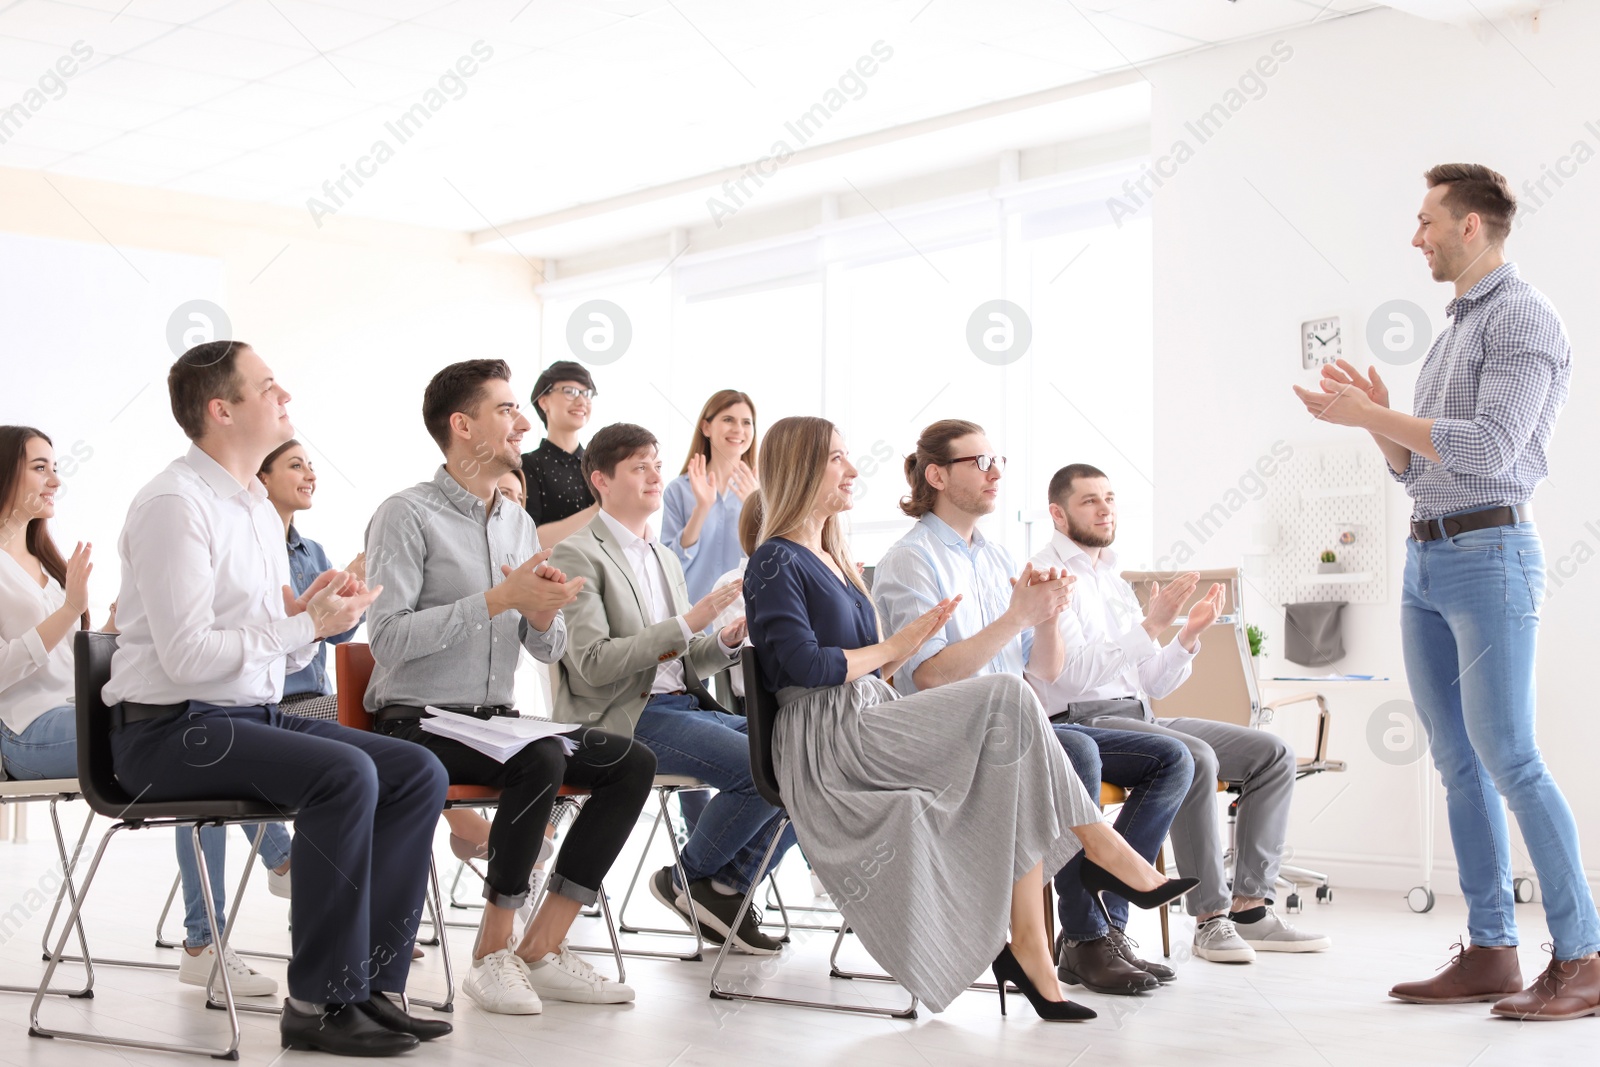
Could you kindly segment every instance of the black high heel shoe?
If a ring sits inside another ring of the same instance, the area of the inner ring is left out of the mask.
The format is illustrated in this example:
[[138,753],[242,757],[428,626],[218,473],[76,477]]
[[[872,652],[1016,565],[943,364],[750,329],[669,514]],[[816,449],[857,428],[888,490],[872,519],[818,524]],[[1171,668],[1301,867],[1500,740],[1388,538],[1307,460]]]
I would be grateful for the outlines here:
[[1096,1018],[1098,1014],[1091,1009],[1070,1001],[1053,1001],[1045,998],[1030,979],[1007,944],[991,965],[999,990],[1001,1014],[1006,1015],[1006,988],[1008,982],[1012,983],[1027,999],[1040,1018],[1046,1021],[1084,1021]]
[[1111,920],[1102,894],[1109,892],[1122,897],[1141,909],[1149,910],[1161,907],[1183,896],[1199,885],[1199,878],[1170,879],[1151,891],[1137,891],[1086,856],[1081,859],[1079,874],[1080,882],[1091,894],[1109,926]]

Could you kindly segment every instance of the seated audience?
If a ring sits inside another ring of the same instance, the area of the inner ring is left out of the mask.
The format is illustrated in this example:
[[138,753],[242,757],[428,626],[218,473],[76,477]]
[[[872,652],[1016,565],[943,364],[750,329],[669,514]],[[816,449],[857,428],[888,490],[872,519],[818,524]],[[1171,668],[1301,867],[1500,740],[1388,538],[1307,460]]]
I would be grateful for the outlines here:
[[[1163,586],[1153,582],[1147,608],[1141,608],[1131,584],[1121,577],[1113,548],[1117,523],[1116,497],[1106,474],[1085,463],[1060,468],[1049,483],[1048,500],[1055,531],[1050,544],[1032,558],[1034,567],[1062,567],[1077,578],[1072,603],[1059,619],[1067,649],[1065,666],[1055,680],[1029,678],[1050,713],[1084,725],[1161,735],[1185,744],[1194,762],[1193,779],[1171,830],[1179,870],[1200,877],[1200,889],[1187,899],[1188,910],[1197,918],[1194,953],[1213,962],[1251,963],[1257,951],[1308,952],[1329,948],[1329,937],[1296,929],[1274,911],[1272,898],[1283,851],[1296,772],[1295,753],[1281,738],[1265,731],[1204,719],[1155,719],[1148,703],[1174,692],[1190,675],[1202,634],[1224,609],[1225,588],[1215,584],[1188,611],[1186,620],[1166,647],[1158,644],[1158,635],[1171,626],[1197,586],[1198,575],[1190,572]],[[1216,784],[1220,780],[1241,786],[1235,829],[1234,875],[1230,883],[1225,865]]]
[[0,764],[7,778],[40,780],[77,777],[72,634],[89,626],[88,597],[92,545],[79,543],[65,560],[48,531],[48,521],[55,516],[55,497],[60,485],[51,438],[29,426],[0,426],[0,592]]
[[589,421],[596,389],[588,368],[571,360],[555,361],[540,374],[530,395],[536,412],[545,429],[545,437],[535,450],[521,455],[521,467],[525,476],[525,509],[536,525],[539,544],[552,549],[559,541],[592,520],[598,509],[582,473],[583,447],[578,441],[578,434]]
[[[514,673],[523,650],[545,664],[560,656],[568,640],[560,611],[584,586],[548,564],[528,514],[500,495],[495,483],[519,462],[517,448],[530,423],[520,412],[504,360],[476,359],[450,365],[434,376],[423,395],[423,422],[445,457],[432,478],[395,494],[379,506],[368,528],[366,546],[370,575],[383,585],[368,622],[375,667],[364,699],[380,733],[425,747],[446,767],[451,783],[489,786],[502,791],[489,833],[484,911],[464,991],[486,1012],[538,1014],[545,999],[593,1003],[631,1002],[633,989],[603,976],[567,946],[567,932],[582,907],[596,902],[603,882],[648,797],[656,765],[652,754],[624,738],[595,729],[571,733],[572,753],[554,736],[531,742],[503,763],[459,741],[423,730],[426,706],[486,717],[515,716]],[[561,850],[542,903],[519,940],[513,935],[516,912],[528,899],[530,875],[562,784],[589,790]]]
[[239,797],[296,811],[291,906],[293,945],[280,1033],[285,1048],[370,1056],[395,1055],[451,1031],[448,1022],[409,1016],[389,997],[404,994],[428,870],[433,826],[448,786],[444,770],[430,753],[393,739],[279,711],[284,677],[308,664],[323,640],[353,627],[379,592],[345,572],[327,571],[299,596],[292,591],[282,523],[257,475],[267,455],[293,435],[285,404],[291,399],[258,353],[240,341],[220,341],[194,346],[175,363],[167,379],[173,414],[193,446],[134,496],[118,545],[123,577],[117,603],[121,634],[103,696],[113,716],[110,740],[115,774],[128,794],[149,801]]
[[741,391],[726,389],[715,393],[705,404],[693,431],[689,453],[678,475],[664,489],[660,540],[679,557],[690,599],[697,600],[709,592],[718,577],[737,565],[745,555],[738,540],[739,516],[744,503],[758,493],[759,485],[754,470],[757,463],[757,429],[754,402]]
[[[902,630],[946,598],[962,597],[949,622],[914,651],[893,677],[894,687],[906,696],[975,675],[1008,674],[1052,682],[1066,661],[1056,617],[1067,604],[1074,579],[1062,569],[1025,566],[1019,576],[1006,547],[983,536],[978,520],[994,511],[1006,461],[995,453],[981,426],[964,420],[942,420],[925,428],[904,468],[912,492],[899,506],[918,521],[879,561],[871,593],[885,629]],[[1131,790],[1114,826],[1147,861],[1155,859],[1192,778],[1193,762],[1180,742],[1154,734],[1053,723],[1053,731],[1090,796],[1098,799],[1102,779]],[[1112,893],[1104,917],[1079,879],[1079,861],[1076,857],[1055,874],[1060,923],[1056,949],[1058,979],[1102,993],[1129,995],[1152,990],[1177,976],[1171,968],[1137,958],[1126,932],[1127,900]]]
[[763,679],[782,707],[774,727],[773,754],[780,791],[811,863],[849,923],[878,962],[935,1011],[941,1011],[989,965],[1000,985],[1003,1012],[1006,981],[1020,988],[1041,1018],[1064,1021],[1093,1018],[1094,1011],[1064,1000],[1056,978],[1043,907],[1043,882],[1081,849],[1089,854],[1080,874],[1090,891],[1114,890],[1149,908],[1186,892],[1193,882],[1166,882],[1109,825],[1069,767],[1059,745],[1042,743],[1049,725],[1033,692],[1014,674],[965,678],[902,698],[884,681],[951,620],[961,598],[943,599],[914,622],[885,639],[840,527],[857,473],[834,426],[823,418],[783,418],[770,429],[762,445],[763,539],[748,563],[745,602]]
[[[781,818],[757,793],[750,770],[746,719],[724,712],[703,682],[733,664],[746,632],[742,618],[713,635],[702,633],[741,590],[737,582],[690,603],[678,558],[655,538],[649,520],[660,509],[663,483],[656,438],[647,430],[631,424],[612,424],[592,437],[583,468],[601,507],[597,518],[562,542],[551,555],[553,565],[583,584],[575,601],[564,609],[570,639],[560,667],[554,702],[556,718],[628,734],[655,753],[660,774],[693,776],[717,789],[681,850],[688,885],[680,885],[670,864],[651,877],[651,893],[717,945],[731,937],[734,948],[749,954],[775,954],[782,944],[761,930],[758,907],[739,915],[741,903]],[[785,830],[774,861],[793,843],[793,831]]]

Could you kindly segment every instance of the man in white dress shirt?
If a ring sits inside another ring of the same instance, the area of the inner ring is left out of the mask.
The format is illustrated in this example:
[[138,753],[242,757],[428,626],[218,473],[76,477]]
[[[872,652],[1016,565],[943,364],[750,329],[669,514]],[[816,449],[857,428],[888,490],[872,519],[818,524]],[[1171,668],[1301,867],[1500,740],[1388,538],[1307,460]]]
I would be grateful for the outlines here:
[[116,777],[140,801],[240,798],[296,811],[291,905],[293,952],[288,969],[289,992],[280,1025],[284,1047],[353,1055],[394,1055],[451,1030],[446,1022],[413,1019],[385,995],[404,992],[428,871],[433,831],[446,794],[447,775],[437,759],[421,746],[279,711],[284,678],[310,661],[320,639],[352,629],[379,593],[345,572],[326,571],[298,598],[292,592],[281,521],[256,473],[267,454],[294,434],[285,407],[290,398],[257,352],[242,342],[216,341],[193,347],[173,365],[168,381],[174,415],[193,446],[135,495],[118,544],[123,576],[117,603],[121,635],[103,696],[113,715],[111,742]]
[[[1116,498],[1106,474],[1088,464],[1071,464],[1053,475],[1047,495],[1055,532],[1049,545],[1031,559],[1035,568],[1062,567],[1077,578],[1071,603],[1059,618],[1068,652],[1065,666],[1053,684],[1029,677],[1050,715],[1069,713],[1072,723],[1166,734],[1186,744],[1194,761],[1194,778],[1171,829],[1179,871],[1202,881],[1186,902],[1196,919],[1194,954],[1215,962],[1251,963],[1257,951],[1310,952],[1329,948],[1330,938],[1297,930],[1274,912],[1271,898],[1282,858],[1296,769],[1295,753],[1281,739],[1267,732],[1204,719],[1154,719],[1148,702],[1172,693],[1189,677],[1201,634],[1224,610],[1224,588],[1216,584],[1193,606],[1174,639],[1162,647],[1156,637],[1171,625],[1197,585],[1198,574],[1185,574],[1165,586],[1153,585],[1147,609],[1141,607],[1132,587],[1120,574],[1112,546],[1117,524]],[[1235,874],[1230,892],[1215,795],[1218,780],[1242,786],[1237,808]]]

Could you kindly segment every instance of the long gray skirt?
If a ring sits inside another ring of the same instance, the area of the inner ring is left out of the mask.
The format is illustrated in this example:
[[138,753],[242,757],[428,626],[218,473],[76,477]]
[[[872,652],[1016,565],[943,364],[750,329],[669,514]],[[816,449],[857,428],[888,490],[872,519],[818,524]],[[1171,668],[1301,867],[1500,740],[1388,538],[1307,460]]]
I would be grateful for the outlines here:
[[987,968],[1006,942],[1014,883],[1041,861],[1047,880],[1082,847],[1069,828],[1101,820],[1100,811],[1069,766],[1034,693],[1020,677],[1000,673],[969,679],[904,697],[872,675],[834,688],[784,690],[773,739],[778,782],[805,856],[873,958],[933,1011],[941,1011]]

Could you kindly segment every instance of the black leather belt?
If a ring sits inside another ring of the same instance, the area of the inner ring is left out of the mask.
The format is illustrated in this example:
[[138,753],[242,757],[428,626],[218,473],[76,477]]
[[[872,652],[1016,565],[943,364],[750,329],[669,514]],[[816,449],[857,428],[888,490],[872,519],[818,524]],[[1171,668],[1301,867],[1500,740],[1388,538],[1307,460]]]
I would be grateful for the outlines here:
[[187,710],[189,705],[187,701],[171,704],[150,704],[128,701],[124,701],[112,708],[114,720],[120,719],[120,724],[125,724],[173,717]]
[[[460,713],[486,720],[496,717],[520,717],[520,713],[513,707],[502,705],[434,705],[441,710]],[[380,709],[376,714],[376,722],[383,723],[397,721],[420,719],[426,714],[426,709],[422,707],[398,705],[393,705]]]
[[1455,536],[1465,532],[1514,524],[1531,520],[1531,509],[1526,503],[1513,506],[1497,506],[1437,519],[1417,521],[1410,522],[1411,537],[1421,543]]

